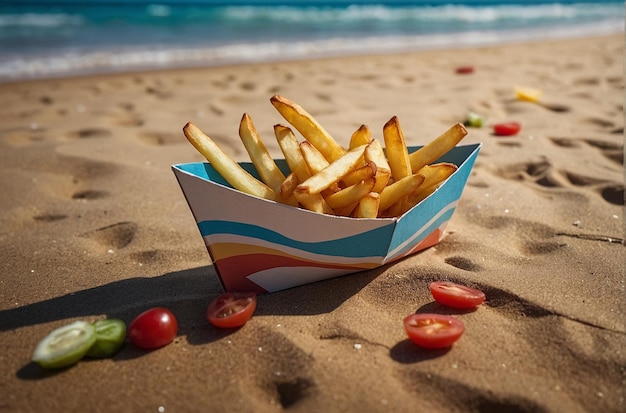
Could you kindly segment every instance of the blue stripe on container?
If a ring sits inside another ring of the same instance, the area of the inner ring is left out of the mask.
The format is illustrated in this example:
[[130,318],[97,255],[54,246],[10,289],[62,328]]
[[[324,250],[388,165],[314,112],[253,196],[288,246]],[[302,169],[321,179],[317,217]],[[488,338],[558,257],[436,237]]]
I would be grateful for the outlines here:
[[374,257],[381,257],[386,255],[388,244],[372,242],[377,239],[388,240],[394,228],[393,224],[352,236],[338,239],[319,242],[305,242],[292,239],[276,232],[260,226],[229,221],[212,220],[199,222],[198,227],[203,237],[215,234],[231,234],[264,240],[268,242],[305,251],[311,253],[332,256],[341,256],[353,258]]

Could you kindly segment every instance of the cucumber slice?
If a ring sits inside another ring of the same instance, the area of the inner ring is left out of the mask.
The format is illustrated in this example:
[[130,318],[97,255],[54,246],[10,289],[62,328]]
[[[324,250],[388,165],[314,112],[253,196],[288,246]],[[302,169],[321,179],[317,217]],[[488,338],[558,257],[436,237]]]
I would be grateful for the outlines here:
[[483,126],[484,119],[481,115],[471,112],[469,112],[466,119],[464,123],[465,126],[479,128]]
[[103,358],[112,356],[123,346],[126,336],[126,325],[122,320],[116,319],[105,319],[96,321],[93,325],[95,329],[96,341],[87,352],[86,356],[97,358]]
[[96,335],[94,326],[88,322],[82,321],[76,321],[72,323],[54,330],[39,343],[34,352],[32,360],[44,368],[49,369],[55,369],[70,366],[81,360],[96,341]]

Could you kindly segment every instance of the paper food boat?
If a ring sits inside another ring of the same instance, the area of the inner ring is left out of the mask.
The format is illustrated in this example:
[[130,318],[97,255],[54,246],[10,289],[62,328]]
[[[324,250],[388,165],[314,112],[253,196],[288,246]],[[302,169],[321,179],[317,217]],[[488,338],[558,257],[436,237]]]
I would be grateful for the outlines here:
[[[430,196],[401,216],[393,218],[359,219],[320,214],[248,195],[232,188],[210,164],[201,162],[173,165],[172,168],[191,210],[225,291],[253,291],[259,293],[273,292],[305,284],[374,268],[408,256],[438,243],[443,236],[447,224],[454,212],[480,149],[480,144],[455,147],[438,161],[455,163],[459,169]],[[259,177],[252,163],[240,163],[247,171]],[[288,175],[288,168],[283,160],[275,160],[280,167]],[[420,147],[411,147],[408,151],[413,152]]]

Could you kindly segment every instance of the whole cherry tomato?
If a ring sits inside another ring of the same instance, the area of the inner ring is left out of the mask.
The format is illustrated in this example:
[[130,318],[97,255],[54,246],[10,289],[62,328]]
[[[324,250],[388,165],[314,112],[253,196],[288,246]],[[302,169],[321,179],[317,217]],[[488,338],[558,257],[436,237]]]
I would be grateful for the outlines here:
[[178,332],[178,324],[176,318],[169,309],[161,307],[156,307],[145,311],[139,315],[133,320],[128,329],[128,337],[130,341],[138,347],[146,349],[154,349],[165,346],[174,340]]

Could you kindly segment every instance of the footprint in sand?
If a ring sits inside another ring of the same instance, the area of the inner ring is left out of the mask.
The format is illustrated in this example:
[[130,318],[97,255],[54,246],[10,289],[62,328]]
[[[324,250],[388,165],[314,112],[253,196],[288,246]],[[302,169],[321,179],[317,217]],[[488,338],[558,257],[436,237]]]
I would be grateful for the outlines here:
[[100,138],[105,138],[111,136],[111,132],[107,129],[101,128],[86,128],[75,131],[67,132],[66,136],[71,139],[79,139]]
[[146,86],[145,92],[150,95],[154,96],[159,99],[171,99],[174,95],[174,93],[170,91],[159,89],[161,88],[148,86],[147,88]]
[[[94,188],[102,179],[109,180],[117,171],[117,166],[108,162],[92,161],[77,157],[60,155],[47,162],[36,164],[32,170],[36,173],[53,175],[55,179],[46,179],[45,184],[40,187],[44,197],[52,197],[70,202],[84,202],[93,201],[105,198],[111,194],[107,191]],[[36,221],[50,222],[67,218],[67,215],[47,211],[34,217]]]
[[42,222],[53,222],[62,220],[67,218],[69,217],[65,214],[51,213],[46,213],[42,214],[39,214],[33,217],[34,220]]
[[145,122],[138,114],[134,112],[135,108],[134,103],[125,102],[120,103],[107,114],[108,119],[114,124],[120,126],[135,127],[142,126]]
[[587,139],[582,139],[586,144],[600,150],[603,155],[609,159],[613,161],[622,165],[624,161],[624,148],[623,143],[619,143],[609,142],[601,140]]
[[250,329],[247,333],[249,342],[263,343],[262,347],[258,347],[257,351],[249,354],[248,363],[240,364],[244,369],[248,368],[252,369],[241,377],[254,377],[253,385],[261,390],[270,400],[277,400],[284,410],[297,404],[314,392],[316,387],[315,382],[309,374],[314,358],[278,331],[264,327]]
[[[595,191],[601,195],[605,201],[618,205],[624,205],[623,195],[624,189],[622,184],[609,181],[609,180],[597,178],[566,170],[557,170],[546,158],[540,158],[535,160],[508,166],[503,168],[496,172],[496,174],[506,179],[531,182],[539,187],[548,188],[589,187],[594,187]],[[562,146],[564,146],[563,140],[552,140]],[[565,143],[566,146],[571,144]]]
[[459,256],[452,256],[444,259],[445,263],[462,270],[475,272],[481,270],[483,267],[476,263],[470,258]]
[[120,126],[133,127],[137,127],[141,126],[145,123],[143,119],[141,119],[138,115],[130,113],[124,113],[122,114],[114,114],[109,116],[113,124]]
[[51,105],[55,102],[54,101],[51,97],[47,96],[42,96],[39,98],[39,102],[45,105]]
[[106,248],[119,249],[126,247],[132,242],[138,230],[138,225],[133,222],[122,222],[100,228],[82,235],[85,238],[91,239]]
[[218,104],[213,103],[211,104],[210,104],[208,108],[210,112],[219,117],[224,115],[225,111],[225,109]]
[[178,134],[163,132],[149,131],[138,133],[139,140],[150,145],[159,146],[170,145],[182,143],[186,142],[182,134]]
[[84,190],[80,190],[72,194],[72,199],[81,200],[94,200],[104,198],[108,196],[108,192],[99,190],[88,189]]
[[[429,395],[430,401],[443,407],[442,411],[457,411],[485,413],[499,412],[520,413],[544,413],[550,410],[525,397],[512,395],[505,396],[496,394],[492,391],[485,390],[470,386],[459,381],[450,379],[442,375],[414,369],[404,369],[400,375],[408,388],[414,393],[420,395]],[[407,341],[401,343],[392,350],[392,356],[401,362],[407,363],[425,360],[442,355],[442,352],[415,349],[414,345]],[[449,396],[440,396],[442,389],[446,389],[445,394]],[[407,358],[407,353],[412,355]]]
[[569,138],[555,137],[550,137],[549,139],[556,145],[561,147],[564,148],[579,148],[581,145],[580,141],[576,139]]
[[243,91],[253,91],[255,90],[257,86],[254,82],[250,81],[245,81],[239,84],[239,88]]
[[617,205],[625,205],[624,192],[624,186],[620,184],[613,184],[605,187],[600,190],[601,196],[608,202]]
[[5,142],[13,147],[22,147],[39,143],[45,141],[45,134],[43,130],[39,129],[27,129],[23,128],[25,129],[14,130],[4,133],[2,137]]
[[136,262],[142,264],[147,264],[156,262],[161,261],[164,255],[162,251],[158,250],[148,250],[146,251],[142,251],[130,254],[130,258]]
[[568,245],[554,238],[561,234],[551,227],[540,223],[507,216],[492,216],[476,220],[475,223],[485,228],[498,231],[505,238],[515,242],[514,245],[522,255],[527,256],[546,254],[552,253]]
[[602,129],[613,129],[616,127],[613,121],[606,119],[594,117],[590,117],[592,118],[586,118],[585,121],[586,122],[591,124],[597,126]]
[[[563,170],[562,174],[567,178],[568,182],[575,186],[597,186],[596,190],[603,198],[607,202],[617,205],[624,205],[624,185],[620,183],[614,183],[603,179],[595,178]],[[586,144],[600,151],[602,155],[613,162],[623,165],[624,157],[624,149],[622,143],[612,142],[596,139],[576,139],[552,137],[550,140],[558,146],[565,148],[579,148],[581,145]]]

